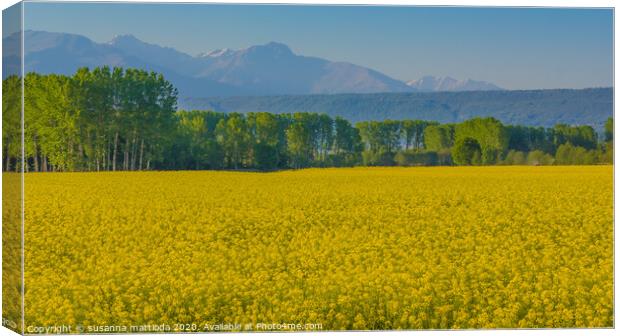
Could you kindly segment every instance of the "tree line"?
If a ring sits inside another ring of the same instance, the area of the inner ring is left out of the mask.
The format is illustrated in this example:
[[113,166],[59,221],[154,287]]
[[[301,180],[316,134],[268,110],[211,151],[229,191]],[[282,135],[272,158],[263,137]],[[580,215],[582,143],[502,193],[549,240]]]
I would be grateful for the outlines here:
[[[608,118],[603,136],[599,136],[592,127],[560,124],[552,128],[506,125],[493,118],[477,118],[450,124],[418,120],[365,121],[352,125],[348,120],[323,114],[303,112],[280,114],[266,112],[224,113],[209,111],[177,111],[177,90],[159,74],[135,69],[101,67],[93,69],[81,68],[73,76],[26,74],[24,82],[25,91],[24,148],[26,171],[196,170],[205,169],[236,169],[269,170],[311,167],[449,165],[593,164],[613,163],[613,120]],[[21,133],[20,107],[21,79],[11,75],[3,81],[3,171],[20,169]]]
[[[84,171],[156,169],[164,149],[172,139],[167,132],[175,128],[176,117],[177,91],[162,75],[142,70],[102,67],[91,70],[82,67],[73,76],[28,74],[24,78],[24,151],[26,171]],[[20,109],[21,79],[15,75],[3,80],[3,149],[5,170],[17,169],[21,149],[20,134]]]

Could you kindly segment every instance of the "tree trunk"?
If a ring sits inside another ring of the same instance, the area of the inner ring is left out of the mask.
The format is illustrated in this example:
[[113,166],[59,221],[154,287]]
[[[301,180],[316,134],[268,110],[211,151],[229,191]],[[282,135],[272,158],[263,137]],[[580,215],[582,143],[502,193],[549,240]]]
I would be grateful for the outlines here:
[[110,146],[108,140],[107,135],[104,135],[104,142],[102,154],[102,159],[103,165],[102,170],[106,171],[109,170],[109,148]]
[[134,131],[133,141],[132,142],[131,161],[131,171],[136,170],[135,168],[137,153],[137,140],[136,131]]
[[119,134],[117,131],[115,134],[113,151],[112,164],[112,170],[115,171],[116,171],[117,152],[118,146],[118,140]]
[[34,142],[34,171],[37,172],[39,171],[38,152],[37,149],[36,139]]
[[130,141],[128,136],[125,142],[124,155],[123,169],[128,171],[129,167],[129,149]]
[[102,170],[105,171],[107,170],[107,141],[103,148],[101,155],[102,165]]
[[141,140],[140,150],[139,163],[138,170],[142,170],[143,157],[144,149],[144,139]]
[[109,163],[110,165],[110,159],[109,155],[110,151],[109,152],[110,147],[110,143],[106,141],[105,140],[105,145],[104,150],[102,155],[103,157],[103,169],[104,171],[108,171],[110,168]]
[[[85,159],[83,147],[82,143],[78,144],[78,153],[79,161],[83,163],[82,164],[86,161],[86,166],[88,170],[89,171],[90,171],[91,163]],[[84,167],[79,168],[82,169],[84,169]]]

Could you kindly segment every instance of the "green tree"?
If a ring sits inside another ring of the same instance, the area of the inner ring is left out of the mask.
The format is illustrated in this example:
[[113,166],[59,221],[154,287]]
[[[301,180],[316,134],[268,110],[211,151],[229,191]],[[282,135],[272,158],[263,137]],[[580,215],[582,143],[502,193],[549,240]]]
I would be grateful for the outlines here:
[[507,165],[522,165],[526,163],[526,156],[524,152],[522,151],[510,150],[502,162],[502,164]]
[[574,146],[569,143],[564,144],[559,146],[556,152],[555,160],[555,164],[562,165],[588,165],[595,164],[599,163],[601,154],[598,150],[587,150],[586,148],[579,146]]
[[553,164],[554,160],[554,159],[551,155],[547,154],[542,151],[538,150],[534,150],[534,151],[529,152],[527,156],[527,164],[532,165],[549,165]]
[[556,147],[558,147],[563,144],[569,143],[574,146],[579,146],[588,149],[594,149],[597,145],[597,134],[591,126],[571,126],[564,124],[558,124],[553,129],[553,142]]
[[363,145],[362,144],[359,129],[353,127],[349,121],[340,117],[336,117],[334,124],[335,126],[335,130],[333,146],[334,159],[333,160],[334,165],[339,166],[351,166],[357,164],[359,161],[359,154],[362,150]]
[[420,149],[424,146],[424,142],[425,130],[429,125],[437,125],[438,123],[434,122],[430,122],[419,120],[403,120],[400,127],[404,136],[405,150],[412,149]]
[[457,165],[475,165],[480,163],[481,157],[481,147],[477,140],[473,138],[467,137],[457,139],[452,151],[452,157],[454,161]]
[[613,141],[614,126],[614,122],[612,117],[611,117],[607,119],[604,126],[604,141],[607,142]]
[[227,119],[220,120],[216,127],[216,136],[217,142],[221,145],[224,150],[225,156],[229,167],[237,169],[243,166],[244,160],[248,157],[251,146],[251,139],[245,118],[241,115],[233,112]]
[[12,75],[3,80],[2,91],[2,152],[4,156],[4,160],[3,167],[4,171],[18,170],[21,153],[21,114],[22,82],[22,78],[16,75]]
[[[254,164],[260,169],[273,169],[279,166],[283,155],[286,150],[285,130],[280,119],[277,115],[265,112],[247,113],[247,118],[249,127],[254,136],[255,141],[253,153],[254,153]],[[267,160],[272,161],[267,163]]]
[[424,129],[424,145],[427,150],[435,151],[439,151],[451,148],[454,143],[454,126],[449,124],[442,125],[430,125]]
[[496,163],[499,154],[503,153],[508,149],[509,137],[508,132],[504,126],[497,120],[493,118],[474,118],[456,125],[455,132],[455,143],[463,142],[462,139],[474,139],[479,145],[481,149],[480,155],[483,164],[491,164]]
[[300,122],[295,122],[288,128],[287,133],[288,148],[290,153],[291,165],[294,168],[300,168],[308,166],[312,158],[312,147],[310,139],[311,139],[310,131],[307,126]]

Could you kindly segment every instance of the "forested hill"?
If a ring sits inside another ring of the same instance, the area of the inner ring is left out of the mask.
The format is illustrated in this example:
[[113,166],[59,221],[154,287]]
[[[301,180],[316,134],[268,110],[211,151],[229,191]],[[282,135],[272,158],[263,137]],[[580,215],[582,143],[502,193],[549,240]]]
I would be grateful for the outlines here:
[[600,131],[603,127],[605,120],[613,115],[613,88],[574,89],[507,91],[441,92],[421,93],[338,94],[328,95],[303,95],[206,98],[186,98],[179,101],[180,108],[187,110],[211,110],[223,112],[234,112],[267,111],[275,113],[283,113],[301,111],[326,113],[333,117],[339,116],[354,122],[370,120],[379,120],[392,119],[396,120],[409,119],[436,121],[443,123],[458,122],[480,116],[484,117],[489,116],[497,118],[505,124],[551,127],[559,123],[578,125],[589,125]]

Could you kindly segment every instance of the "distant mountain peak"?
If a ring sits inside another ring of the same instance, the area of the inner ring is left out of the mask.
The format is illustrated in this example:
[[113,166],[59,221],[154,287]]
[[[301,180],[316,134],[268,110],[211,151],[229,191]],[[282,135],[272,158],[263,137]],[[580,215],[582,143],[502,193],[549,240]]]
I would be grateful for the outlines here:
[[272,41],[267,43],[263,46],[274,50],[280,49],[278,50],[285,50],[290,51],[290,47],[287,45],[283,43]]
[[115,35],[112,40],[107,43],[110,45],[122,49],[135,51],[137,51],[133,49],[139,48],[144,51],[146,47],[152,53],[156,53],[161,51],[170,52],[178,54],[182,54],[185,56],[192,57],[188,55],[178,51],[174,48],[162,46],[156,44],[145,42],[141,40],[135,36],[131,34],[122,34],[120,35]]
[[113,44],[132,42],[145,43],[133,35],[131,34],[117,34],[107,43],[113,45],[115,45]]
[[502,88],[492,83],[488,82],[469,79],[459,80],[448,76],[444,77],[439,77],[427,75],[419,79],[406,82],[407,85],[418,91],[436,92],[443,91],[480,91],[503,90]]
[[227,48],[223,48],[221,49],[217,49],[207,53],[199,53],[199,54],[195,56],[199,58],[211,57],[211,58],[227,56],[231,55],[235,53],[235,50],[234,50]]
[[261,45],[257,45],[244,49],[244,51],[249,52],[256,52],[267,53],[275,55],[294,55],[294,54],[288,45],[278,42],[272,42],[274,41]]

